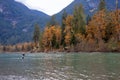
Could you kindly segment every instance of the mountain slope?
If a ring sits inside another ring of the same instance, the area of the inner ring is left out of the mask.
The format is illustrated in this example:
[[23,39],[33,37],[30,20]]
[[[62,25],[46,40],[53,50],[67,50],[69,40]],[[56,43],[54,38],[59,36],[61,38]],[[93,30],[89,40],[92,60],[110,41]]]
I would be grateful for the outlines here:
[[[98,10],[98,7],[100,0],[74,0],[73,2],[61,11],[57,14],[55,15],[58,21],[61,21],[61,17],[64,11],[65,10],[68,14],[72,14],[75,6],[78,5],[82,4],[86,15],[89,15],[87,14],[92,15]],[[106,8],[109,10],[114,10],[116,5],[115,2],[116,4],[116,0],[105,0],[106,4]],[[120,7],[120,0],[118,0],[119,2],[119,9]]]
[[28,9],[27,7],[20,3],[16,2],[13,0],[0,0],[0,44],[13,44],[27,41],[31,41],[32,39],[32,35],[34,28],[34,24],[36,23],[40,24],[41,28],[43,28],[48,20],[49,20],[50,16],[47,15],[47,14],[37,11]]

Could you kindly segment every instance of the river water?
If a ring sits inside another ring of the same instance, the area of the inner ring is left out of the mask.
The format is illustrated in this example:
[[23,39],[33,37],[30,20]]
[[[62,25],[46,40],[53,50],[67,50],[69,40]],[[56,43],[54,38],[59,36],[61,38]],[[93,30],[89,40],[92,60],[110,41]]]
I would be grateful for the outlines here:
[[1,53],[0,56],[0,80],[120,80],[120,54],[114,53],[56,53],[58,54],[50,53],[49,54],[43,53],[29,53],[25,55],[24,59],[22,59],[22,54],[18,53]]

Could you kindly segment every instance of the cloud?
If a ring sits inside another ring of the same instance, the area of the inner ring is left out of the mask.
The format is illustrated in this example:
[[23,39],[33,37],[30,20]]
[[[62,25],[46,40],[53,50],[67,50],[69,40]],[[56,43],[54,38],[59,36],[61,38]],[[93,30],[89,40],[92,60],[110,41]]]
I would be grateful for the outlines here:
[[43,12],[49,15],[52,15],[57,13],[67,6],[68,5],[73,1],[75,0],[14,0],[20,2],[26,5],[28,8],[38,10]]

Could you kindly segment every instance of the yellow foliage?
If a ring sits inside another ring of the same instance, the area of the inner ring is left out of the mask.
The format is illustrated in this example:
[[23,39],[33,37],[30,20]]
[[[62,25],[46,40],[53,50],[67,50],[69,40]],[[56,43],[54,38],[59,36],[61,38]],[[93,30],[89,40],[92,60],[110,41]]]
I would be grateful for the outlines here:
[[70,45],[72,32],[73,32],[72,25],[73,16],[72,15],[68,15],[65,20],[66,21],[64,21],[66,25],[65,28],[64,33],[66,34],[65,37],[65,42],[68,47]]
[[59,45],[60,44],[61,38],[61,28],[58,26],[52,26],[50,27],[46,27],[43,34],[42,43],[44,47],[49,47],[49,49],[52,45],[52,41],[54,34],[56,37],[56,41]]
[[73,15],[68,15],[65,20],[64,22],[66,25],[67,26],[72,26]]
[[[93,38],[95,39],[95,38],[99,40],[100,40],[105,37],[105,32],[107,24],[108,25],[106,17],[106,13],[103,9],[102,11],[100,11],[94,15],[92,19],[89,23],[87,27],[87,32],[88,36],[92,36],[90,37]],[[92,35],[90,35],[90,34],[91,34]]]
[[65,36],[65,41],[66,45],[70,46],[68,45],[70,45],[71,37],[71,33],[67,33]]

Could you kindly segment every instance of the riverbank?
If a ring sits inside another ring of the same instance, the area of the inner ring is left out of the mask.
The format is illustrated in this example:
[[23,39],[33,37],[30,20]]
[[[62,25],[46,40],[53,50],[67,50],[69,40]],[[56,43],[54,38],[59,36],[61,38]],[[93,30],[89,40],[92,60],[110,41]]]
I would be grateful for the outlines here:
[[24,43],[13,45],[8,45],[4,46],[0,45],[0,52],[13,52],[28,53],[40,53],[41,52],[48,53],[52,52],[53,53],[63,52],[67,53],[74,52],[78,53],[81,52],[113,52],[117,53],[120,52],[120,46],[112,46],[114,45],[110,46],[108,44],[104,44],[104,46],[100,47],[99,48],[98,44],[96,45],[92,45],[94,44],[88,45],[87,43],[83,45],[83,44],[78,45],[80,44],[78,44],[74,46],[69,46],[65,47],[61,46],[59,48],[47,47],[42,47],[40,46],[36,47],[34,43],[28,42],[30,43]]
[[69,53],[120,53],[120,51],[114,50],[116,51],[106,51],[108,50],[104,51],[99,51],[101,50],[95,51],[97,50],[93,51],[83,51],[69,50],[50,50],[46,51],[34,50],[36,51],[30,50],[32,51],[0,51],[0,53],[14,53],[21,54],[34,53],[45,53],[49,54],[54,53],[55,54],[66,53],[64,54]]

